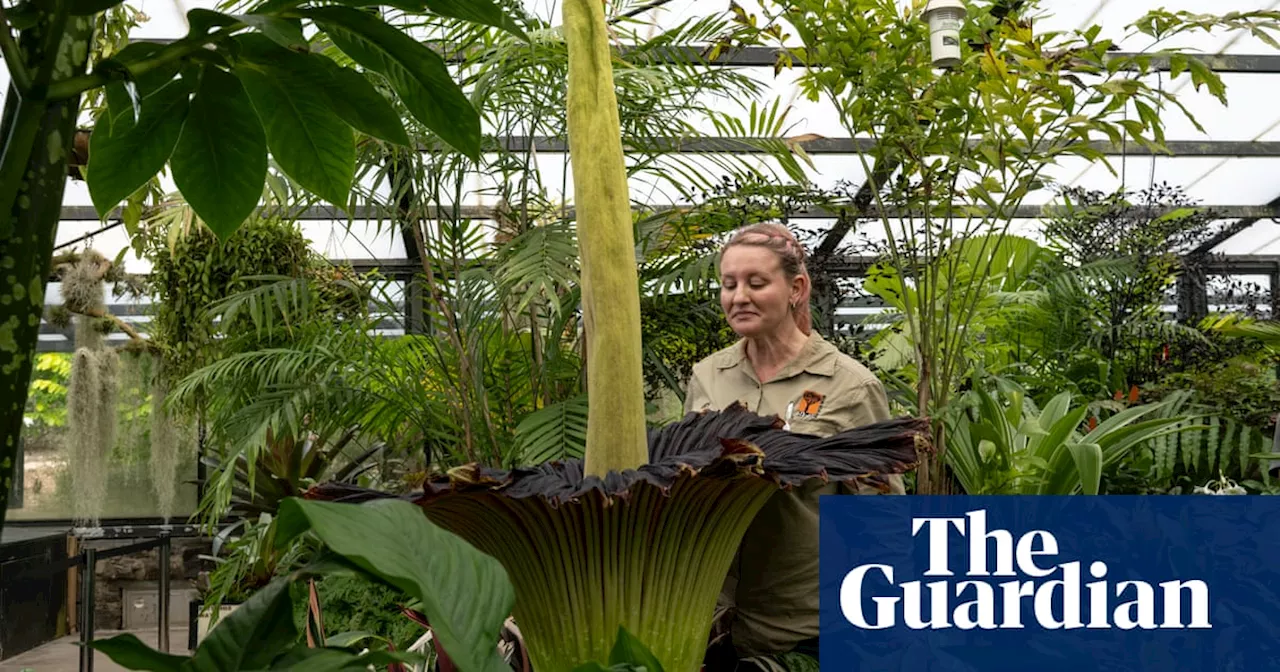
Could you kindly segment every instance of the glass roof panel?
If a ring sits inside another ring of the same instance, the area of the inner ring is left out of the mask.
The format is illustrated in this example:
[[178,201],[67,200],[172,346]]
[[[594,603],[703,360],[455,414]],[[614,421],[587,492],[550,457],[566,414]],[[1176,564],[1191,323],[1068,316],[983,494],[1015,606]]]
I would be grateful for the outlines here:
[[[1203,134],[1173,109],[1164,116],[1170,140],[1250,141],[1255,139],[1280,142],[1280,74],[1224,73],[1230,104],[1224,107],[1205,91],[1195,92],[1186,75],[1171,83],[1166,76],[1154,81],[1177,95],[1206,128]],[[1185,187],[1193,198],[1207,204],[1250,205],[1266,203],[1280,194],[1280,158],[1190,157],[1149,157],[1110,158],[1129,189],[1144,189],[1152,180]],[[1280,8],[1280,0],[1142,0],[1043,0],[1036,30],[1074,29],[1096,22],[1127,51],[1145,49],[1150,39],[1141,36],[1126,38],[1126,25],[1153,7],[1216,13]],[[846,136],[832,105],[800,97],[795,83],[800,73],[794,70],[775,76],[769,67],[742,69],[768,89],[760,104],[771,104],[776,97],[788,111],[786,135],[814,134],[825,137]],[[304,228],[318,251],[344,257],[403,256],[404,247],[397,234],[358,222],[349,233],[342,221],[308,222]],[[127,0],[150,17],[134,34],[135,39],[177,38],[186,33],[185,13],[195,7],[214,8],[219,0]],[[1103,166],[1067,158],[1046,173],[1061,183],[1109,192],[1123,183]],[[1207,53],[1276,54],[1276,50],[1250,35],[1212,36],[1197,32],[1170,43]],[[814,156],[816,185],[830,189],[845,180],[857,185],[865,178],[860,161],[854,156]],[[1265,219],[1219,248],[1237,253],[1280,254],[1276,225]],[[687,19],[724,11],[726,4],[695,0],[674,0],[643,15],[669,28]],[[550,199],[560,200],[573,198],[564,154],[540,154],[537,159]],[[680,198],[673,186],[651,176],[639,176],[633,182],[633,199],[653,203],[670,203]],[[494,205],[494,176],[477,176],[467,181],[468,204]],[[122,230],[117,228],[94,236],[90,241],[104,253],[113,255],[128,244]],[[678,161],[710,179],[727,173],[712,158],[684,155]],[[102,227],[97,220],[65,222],[57,236],[61,245]],[[555,0],[525,0],[526,8],[559,24],[559,3]],[[69,206],[91,205],[84,182],[68,181],[64,203]],[[743,101],[715,100],[718,109],[741,115]],[[1048,189],[1029,196],[1027,204],[1042,204],[1054,195]],[[747,12],[759,13],[758,1],[738,0]],[[129,254],[129,270],[143,270]],[[8,76],[0,67],[0,86],[7,86]],[[806,226],[824,226],[824,220],[806,220]],[[777,170],[776,161],[756,161]],[[642,5],[641,0],[630,0],[629,7]],[[376,191],[386,194],[385,184]]]

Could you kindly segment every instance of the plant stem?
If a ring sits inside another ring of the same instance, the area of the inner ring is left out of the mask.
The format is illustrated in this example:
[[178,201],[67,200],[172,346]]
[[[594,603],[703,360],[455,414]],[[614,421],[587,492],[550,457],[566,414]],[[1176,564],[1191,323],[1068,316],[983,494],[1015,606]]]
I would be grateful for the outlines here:
[[564,33],[568,51],[567,123],[580,244],[583,315],[587,346],[588,429],[584,469],[588,476],[640,467],[649,460],[643,394],[642,346],[635,241],[606,22],[602,4],[597,0],[566,0],[563,5]]
[[[0,530],[7,510],[31,374],[56,230],[60,217],[68,164],[79,107],[78,95],[51,104],[24,99],[6,109],[6,117],[0,127],[9,129],[3,152],[4,178],[0,180],[6,191],[12,186],[14,197],[4,199],[9,207],[0,212],[0,272],[7,280],[0,283],[0,395],[6,402],[0,409]],[[50,52],[43,48],[50,24],[44,22],[21,34],[19,40],[35,64],[54,62],[53,75],[58,78],[70,77],[85,71],[93,31],[94,16],[68,17],[59,38],[47,41],[55,48]],[[17,179],[8,179],[11,170]]]
[[21,56],[21,52],[13,36],[10,23],[2,5],[0,5],[0,55],[8,66],[12,81],[18,92],[25,96],[31,87],[31,76]]
[[[128,65],[128,70],[135,78],[150,71],[199,51],[228,37],[236,31],[244,28],[246,24],[238,23],[231,26],[227,26],[207,36],[201,36],[197,39],[184,38],[173,43],[153,56]],[[91,74],[84,74],[58,80],[48,87],[47,100],[57,101],[72,97],[77,97],[84,92],[110,83],[116,77],[95,71]]]
[[0,238],[11,235],[17,222],[10,217],[24,182],[24,175],[28,169],[33,150],[40,135],[40,129],[46,114],[47,105],[43,102],[24,98],[11,85],[9,94],[17,103],[13,116],[6,120],[5,126],[9,127],[8,136],[4,138],[4,146],[0,153],[0,212],[5,214],[0,222]]

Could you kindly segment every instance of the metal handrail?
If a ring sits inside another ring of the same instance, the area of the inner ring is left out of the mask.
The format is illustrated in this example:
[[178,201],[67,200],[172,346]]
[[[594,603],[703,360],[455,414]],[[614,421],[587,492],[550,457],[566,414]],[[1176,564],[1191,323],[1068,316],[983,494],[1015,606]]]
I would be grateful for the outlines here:
[[98,561],[150,549],[157,546],[160,550],[157,556],[159,563],[158,626],[159,649],[167,654],[170,649],[169,612],[171,537],[160,536],[153,539],[125,546],[100,551],[92,548],[85,549],[77,557],[68,559],[64,564],[68,567],[78,565],[86,570],[80,585],[80,611],[79,616],[80,644],[80,672],[92,672],[94,665],[94,650],[88,646],[94,637],[96,601],[95,596],[96,579],[94,570]]

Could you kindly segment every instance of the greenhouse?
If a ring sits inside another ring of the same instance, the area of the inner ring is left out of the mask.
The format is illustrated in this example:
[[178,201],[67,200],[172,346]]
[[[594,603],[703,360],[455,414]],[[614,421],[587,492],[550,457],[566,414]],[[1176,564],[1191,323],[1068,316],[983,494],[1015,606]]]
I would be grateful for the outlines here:
[[949,658],[852,663],[827,624],[845,588],[819,584],[819,501],[921,501],[930,496],[1144,497],[1147,502],[1241,501],[1280,492],[1280,0],[0,0],[0,212],[0,503],[0,670],[381,670],[405,672],[788,671],[831,669],[970,669]]

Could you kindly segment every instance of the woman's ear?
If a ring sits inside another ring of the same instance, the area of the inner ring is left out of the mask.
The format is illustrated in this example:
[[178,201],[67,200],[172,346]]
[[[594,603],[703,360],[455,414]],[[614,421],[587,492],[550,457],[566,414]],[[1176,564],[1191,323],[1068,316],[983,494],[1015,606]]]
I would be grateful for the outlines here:
[[810,297],[811,289],[810,279],[807,274],[798,274],[793,280],[791,295],[789,301],[793,308],[797,308],[808,303]]

